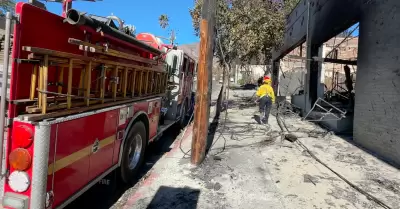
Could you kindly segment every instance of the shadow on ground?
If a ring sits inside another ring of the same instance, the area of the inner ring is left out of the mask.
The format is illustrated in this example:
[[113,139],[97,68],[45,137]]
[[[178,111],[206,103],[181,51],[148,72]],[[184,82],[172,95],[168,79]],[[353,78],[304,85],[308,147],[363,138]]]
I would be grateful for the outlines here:
[[[224,104],[220,115],[215,115],[212,122],[209,125],[206,150],[206,157],[211,150],[212,150],[214,145],[220,140],[224,140],[223,146],[220,152],[216,153],[215,156],[225,151],[226,145],[228,140],[235,140],[233,135],[238,136],[245,133],[251,132],[251,136],[248,137],[254,137],[255,131],[247,130],[250,123],[248,124],[240,124],[238,128],[241,128],[240,132],[234,134],[233,127],[225,126],[229,121],[228,117],[225,115],[226,111],[230,109],[237,108],[241,110],[247,108],[256,106],[253,96],[248,96],[246,97],[242,97],[235,99],[226,101]],[[254,119],[260,124],[262,123],[259,117]],[[231,133],[230,137],[226,136],[226,132]],[[265,134],[264,132],[260,134]],[[252,127],[249,128],[252,129]]]
[[161,186],[157,191],[156,195],[155,195],[150,203],[147,207],[147,209],[172,209],[170,208],[179,209],[196,209],[198,201],[200,194],[200,190],[187,187],[181,188],[176,188]]
[[211,149],[214,142],[214,138],[219,124],[219,117],[214,117],[213,121],[209,124],[209,129],[207,138],[206,155],[207,155],[210,149]]
[[[85,193],[76,200],[66,207],[66,209],[75,209],[79,208],[90,209],[108,209],[114,205],[118,200],[130,187],[122,184],[117,179],[117,172],[112,172],[104,179],[103,184],[98,183]],[[171,146],[172,144],[180,133],[181,129],[176,126],[166,131],[162,137],[157,141],[150,144],[146,151],[146,159],[141,169],[140,174],[136,177],[135,182],[138,182],[141,178],[145,177],[148,172],[152,169],[155,164],[163,155],[171,150]],[[160,193],[167,189],[165,188]],[[109,180],[109,183],[106,181]]]

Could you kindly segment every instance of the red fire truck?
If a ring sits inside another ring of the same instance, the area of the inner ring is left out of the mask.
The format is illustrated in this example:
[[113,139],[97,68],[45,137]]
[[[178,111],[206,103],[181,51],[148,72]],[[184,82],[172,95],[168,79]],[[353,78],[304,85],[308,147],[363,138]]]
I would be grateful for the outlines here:
[[[101,17],[82,13],[70,8],[63,18],[29,3],[20,2],[16,4],[12,47],[10,95],[6,103],[7,114],[6,123],[6,152],[4,194],[2,202],[4,208],[26,209],[63,208],[90,188],[112,171],[117,170],[122,181],[129,184],[137,173],[143,159],[147,144],[155,140],[171,125],[178,123],[184,126],[193,106],[192,91],[193,79],[197,65],[194,59],[175,47],[166,45],[157,37],[149,33],[135,34],[132,27],[126,26],[117,16]],[[6,44],[9,40],[10,34],[6,34]],[[7,67],[2,73],[7,76]],[[9,25],[11,19],[9,14],[7,20]],[[6,94],[1,94],[3,102]]]

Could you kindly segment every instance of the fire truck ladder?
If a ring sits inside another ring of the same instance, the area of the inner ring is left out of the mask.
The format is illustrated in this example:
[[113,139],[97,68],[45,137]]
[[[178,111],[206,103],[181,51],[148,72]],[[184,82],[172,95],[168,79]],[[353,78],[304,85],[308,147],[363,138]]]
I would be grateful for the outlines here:
[[[25,119],[33,121],[73,114],[79,112],[86,111],[139,100],[164,94],[167,86],[168,73],[160,66],[156,66],[158,61],[110,49],[106,46],[100,46],[70,38],[68,42],[74,45],[78,45],[80,50],[88,51],[102,55],[98,57],[91,57],[36,47],[24,46],[23,50],[29,52],[28,59],[33,64],[33,68],[31,78],[31,87],[29,101],[38,101],[33,105],[27,106],[26,111],[31,114],[25,115]],[[57,84],[50,83],[48,74],[50,65],[59,69]],[[80,69],[79,87],[73,87],[73,69]],[[129,60],[141,64],[129,64],[103,59],[113,57]],[[111,74],[109,81],[111,86],[111,92],[106,87],[107,72]],[[49,85],[57,85],[57,91],[47,91]],[[92,79],[92,71],[95,70],[96,78]],[[64,78],[64,71],[68,70],[67,79]],[[63,85],[65,80],[67,80],[67,85]],[[78,93],[73,94],[73,90]],[[96,83],[93,89],[94,82]]]

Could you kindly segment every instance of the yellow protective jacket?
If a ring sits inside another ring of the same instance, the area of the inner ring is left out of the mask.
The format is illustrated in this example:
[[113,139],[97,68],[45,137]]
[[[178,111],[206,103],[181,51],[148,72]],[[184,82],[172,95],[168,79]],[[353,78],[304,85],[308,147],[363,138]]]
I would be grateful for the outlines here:
[[275,101],[275,98],[274,91],[270,83],[271,82],[266,82],[268,83],[265,83],[259,87],[256,93],[256,95],[260,98],[267,95],[268,96],[271,98],[272,103],[276,102]]

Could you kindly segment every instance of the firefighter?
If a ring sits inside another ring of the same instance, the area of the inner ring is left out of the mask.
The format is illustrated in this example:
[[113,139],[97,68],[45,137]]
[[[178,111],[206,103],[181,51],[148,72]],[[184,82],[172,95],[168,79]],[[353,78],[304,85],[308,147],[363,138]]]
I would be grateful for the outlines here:
[[268,124],[268,120],[270,112],[272,105],[275,101],[275,98],[274,91],[271,85],[272,81],[271,80],[267,75],[263,79],[263,83],[258,89],[256,93],[257,98],[258,97],[256,102],[259,104],[259,110],[261,119],[261,123]]

